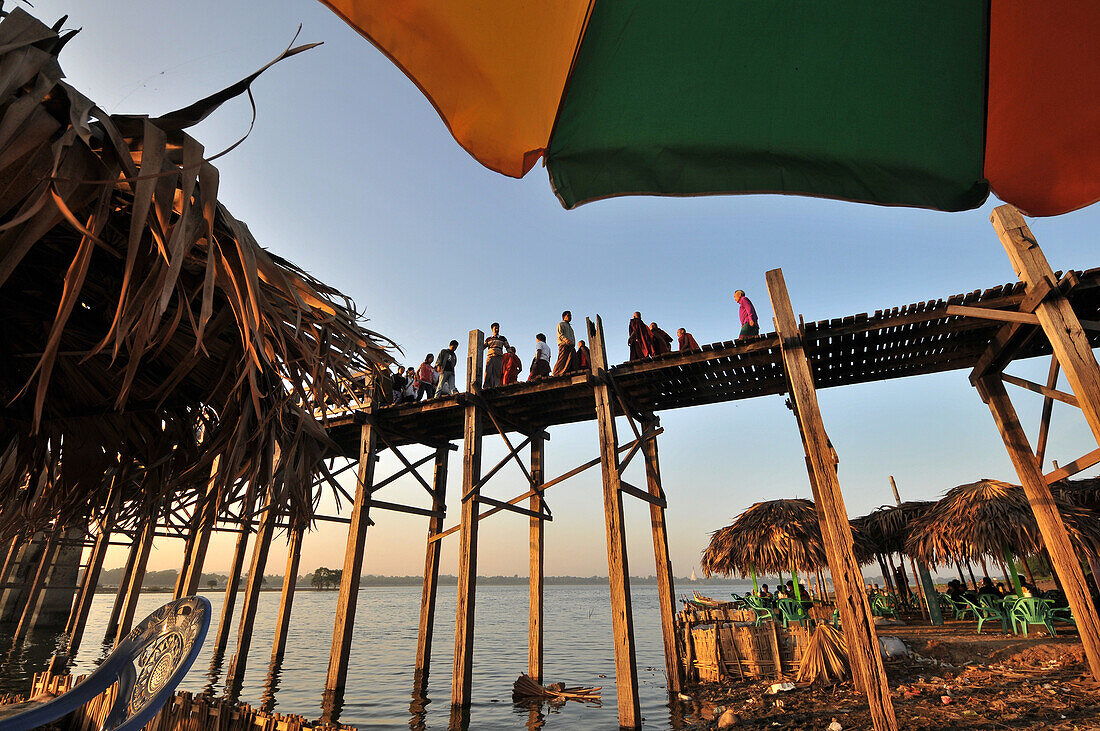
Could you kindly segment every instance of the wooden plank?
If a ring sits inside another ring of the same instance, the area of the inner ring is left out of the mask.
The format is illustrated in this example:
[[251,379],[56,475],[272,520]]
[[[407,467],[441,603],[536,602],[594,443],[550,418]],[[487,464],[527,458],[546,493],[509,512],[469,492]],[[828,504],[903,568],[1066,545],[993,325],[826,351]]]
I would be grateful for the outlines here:
[[47,576],[55,560],[58,549],[58,535],[63,529],[56,527],[46,535],[44,545],[33,577],[27,589],[24,608],[11,640],[13,646],[18,645],[19,641],[30,631],[33,620]]
[[189,546],[190,550],[186,561],[187,569],[178,586],[176,598],[195,595],[198,591],[205,559],[220,503],[220,495],[217,486],[217,479],[221,456],[214,458],[204,500],[199,508],[199,516],[194,537]]
[[509,502],[500,501],[495,499],[480,495],[475,495],[472,501],[474,501],[492,506],[532,518],[549,521],[553,518],[545,513],[537,513]]
[[[600,443],[612,621],[614,641],[619,725],[623,728],[635,728],[641,725],[636,658],[623,511],[622,491],[617,459],[618,447],[613,410],[608,385],[598,381],[593,388]],[[591,359],[591,371],[594,376],[608,367],[602,321],[597,315],[596,323],[586,320]]]
[[409,506],[401,504],[371,499],[367,501],[367,507],[428,517],[434,517],[439,513],[436,510],[414,506]]
[[135,614],[137,602],[142,586],[153,541],[153,536],[157,522],[156,515],[159,511],[154,511],[154,515],[143,524],[141,533],[138,540],[139,546],[138,552],[135,558],[135,565],[130,575],[125,598],[121,611],[115,640],[115,644],[121,642],[130,631]]
[[662,508],[667,508],[667,503],[663,497],[655,496],[627,482],[620,480],[620,491],[655,506]]
[[1068,394],[1049,387],[1044,386],[1022,378],[1002,373],[1000,378],[1005,382],[1020,387],[1033,392],[1041,394],[1048,398],[1060,401],[1067,404],[1075,407],[1079,407],[1078,401],[1072,394]]
[[449,449],[437,449],[435,456],[435,465],[433,481],[433,509],[435,513],[429,520],[419,622],[418,640],[414,680],[414,691],[418,691],[421,695],[426,692],[431,656],[431,648],[433,639],[441,545],[432,538],[442,529],[445,510],[445,497],[447,481]]
[[810,480],[842,623],[848,646],[854,681],[867,697],[873,727],[878,731],[896,731],[897,725],[870,607],[863,589],[862,573],[852,551],[852,537],[834,460],[834,451],[825,431],[809,366],[781,269],[766,272],[766,279],[781,345],[782,356],[791,398],[810,469]]
[[124,569],[106,626],[104,637],[104,642],[114,642],[117,635],[118,624],[131,576],[137,564],[137,556],[140,549],[140,541],[136,535],[131,542],[127,560],[124,565]]
[[1054,569],[1058,576],[1075,620],[1093,678],[1100,681],[1100,619],[1090,597],[1080,565],[1061,516],[1056,507],[1049,487],[1043,475],[1003,384],[998,378],[988,376],[979,382],[979,393],[989,407],[1031,506]]
[[545,441],[540,438],[532,439],[530,454],[532,487],[529,506],[530,510],[534,515],[529,519],[529,607],[528,674],[537,683],[543,683],[544,657],[544,608],[543,604],[544,590],[544,526],[541,517],[545,509],[542,484],[545,471]]
[[115,522],[118,506],[118,491],[113,484],[99,527],[99,531],[85,570],[80,591],[73,606],[65,631],[68,640],[65,652],[68,657],[73,657],[79,648],[99,579]]
[[[452,706],[465,707],[471,703],[473,655],[479,509],[477,501],[464,499],[461,506],[459,561],[456,612],[454,658],[452,681]],[[477,495],[480,483],[483,424],[483,411],[473,402],[465,406],[464,420],[462,496]],[[483,368],[482,355],[484,336],[478,329],[469,332],[467,363],[467,391],[474,392],[481,386]]]
[[1009,310],[1003,310],[981,307],[974,307],[958,305],[949,305],[946,309],[947,315],[971,317],[1032,325],[1039,325],[1037,317],[1032,314]]
[[[1053,397],[1046,396],[1043,403],[1039,433],[1035,453],[1041,470],[1044,463],[1053,404]],[[1048,373],[1047,388],[1056,389],[1060,368],[1057,359],[1052,355]]]
[[289,529],[287,539],[287,559],[280,599],[279,609],[275,627],[271,658],[272,663],[279,663],[284,656],[297,580],[301,553],[302,541],[304,532],[301,526],[296,526]]
[[1100,463],[1100,447],[1062,467],[1044,475],[1045,482],[1050,485],[1060,481]]
[[[682,671],[675,632],[675,602],[674,575],[668,547],[664,508],[659,505],[650,504],[650,514],[658,592],[668,687],[670,692],[679,692],[682,687]],[[652,496],[667,500],[661,478],[657,441],[653,438],[641,439],[648,491]],[[658,430],[660,422],[654,417],[641,422],[643,437]]]
[[239,579],[242,575],[246,551],[252,524],[251,513],[254,509],[256,498],[256,487],[250,484],[247,488],[242,506],[241,528],[236,541],[228,577],[223,603],[218,629],[213,648],[214,663],[220,664],[228,641],[236,599],[239,592]]
[[336,611],[330,658],[322,702],[322,720],[331,724],[337,720],[342,703],[351,649],[353,630],[365,548],[366,535],[369,522],[369,499],[374,479],[377,431],[369,421],[361,426],[356,493],[348,533]]

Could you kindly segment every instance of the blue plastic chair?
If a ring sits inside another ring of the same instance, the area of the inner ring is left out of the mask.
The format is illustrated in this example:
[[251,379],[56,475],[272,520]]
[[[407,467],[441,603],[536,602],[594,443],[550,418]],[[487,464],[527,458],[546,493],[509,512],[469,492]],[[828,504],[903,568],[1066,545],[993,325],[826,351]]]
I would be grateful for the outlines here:
[[24,731],[52,722],[78,709],[118,682],[118,691],[100,731],[137,731],[147,725],[170,698],[191,667],[204,642],[211,619],[211,604],[205,597],[192,596],[170,602],[149,615],[122,640],[95,671],[66,693],[48,700],[30,700],[0,708],[0,731]]

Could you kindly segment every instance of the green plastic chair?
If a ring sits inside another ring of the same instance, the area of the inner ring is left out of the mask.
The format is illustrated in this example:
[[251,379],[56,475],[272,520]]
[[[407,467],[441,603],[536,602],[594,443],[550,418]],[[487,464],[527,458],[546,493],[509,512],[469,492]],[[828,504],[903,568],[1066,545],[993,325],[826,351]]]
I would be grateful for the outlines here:
[[1002,609],[996,606],[996,600],[991,596],[987,594],[979,596],[979,604],[974,604],[970,599],[964,599],[973,613],[978,622],[977,633],[980,634],[984,623],[992,619],[997,619],[1001,621],[1002,631],[1007,634],[1009,630],[1007,617]]
[[897,610],[892,606],[887,598],[881,594],[877,594],[871,597],[870,605],[873,616],[897,618]]
[[745,600],[746,604],[755,614],[754,626],[761,626],[764,621],[774,621],[775,616],[772,610],[761,603],[760,598],[753,595],[746,595]]
[[777,600],[778,607],[784,628],[788,627],[790,622],[794,622],[801,625],[805,622],[812,620],[810,616],[804,612],[802,605],[796,599],[788,598]]
[[1015,602],[1011,610],[1011,615],[1014,626],[1018,622],[1022,628],[1022,633],[1026,638],[1029,625],[1043,625],[1052,637],[1056,637],[1057,635],[1051,622],[1051,613],[1049,601],[1036,597],[1024,597]]
[[967,614],[972,614],[973,610],[971,609],[972,603],[964,597],[962,601],[956,601],[947,596],[948,603],[950,602],[954,610],[954,618],[958,620],[962,620],[967,618]]

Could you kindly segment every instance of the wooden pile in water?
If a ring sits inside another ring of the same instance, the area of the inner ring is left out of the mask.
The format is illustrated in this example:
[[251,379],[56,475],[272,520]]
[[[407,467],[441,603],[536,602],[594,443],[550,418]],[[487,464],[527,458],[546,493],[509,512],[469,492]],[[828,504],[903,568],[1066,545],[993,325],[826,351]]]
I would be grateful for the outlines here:
[[601,687],[567,687],[562,683],[555,683],[545,686],[540,685],[526,674],[520,674],[513,686],[513,700],[517,702],[527,700],[544,700],[564,702],[568,700],[573,700],[585,702],[599,702]]

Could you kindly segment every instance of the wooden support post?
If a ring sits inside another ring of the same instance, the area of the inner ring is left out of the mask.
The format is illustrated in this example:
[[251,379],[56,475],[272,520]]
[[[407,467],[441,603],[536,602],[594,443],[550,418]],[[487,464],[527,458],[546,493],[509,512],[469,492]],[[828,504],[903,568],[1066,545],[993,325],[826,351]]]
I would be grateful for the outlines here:
[[851,530],[843,500],[832,447],[825,432],[809,363],[781,270],[767,271],[766,277],[792,403],[811,470],[811,483],[841,620],[847,640],[854,680],[858,688],[866,694],[874,729],[896,731],[897,724],[871,612],[863,587],[862,574],[853,553]]
[[122,641],[130,632],[134,618],[140,593],[143,583],[157,523],[159,519],[159,509],[144,522],[138,541],[139,545],[127,586],[126,595],[120,614],[115,640],[116,645]]
[[[481,452],[483,428],[482,410],[471,400],[464,408],[464,428],[461,520],[453,673],[452,678],[452,706],[464,707],[470,704],[472,676],[479,512],[480,508],[476,498],[480,492],[481,472]],[[481,356],[484,338],[482,331],[474,330],[469,333],[467,364],[467,391],[475,392],[480,388],[483,368]]]
[[304,531],[300,525],[288,529],[288,539],[287,560],[282,589],[271,658],[271,663],[278,663],[284,655],[294,597],[298,575],[302,541]]
[[[669,692],[680,692],[682,685],[682,673],[675,632],[675,602],[674,575],[668,548],[664,507],[650,503],[650,513],[659,603],[660,607],[668,687]],[[643,440],[642,448],[649,494],[667,501],[663,487],[660,470],[656,437]],[[642,435],[659,429],[659,420],[655,417],[641,422]]]
[[[918,570],[916,560],[910,555],[910,567],[912,571],[914,579],[914,588],[912,591],[916,592],[922,615],[926,619],[931,619],[928,602],[928,598],[925,594],[924,583]],[[889,478],[896,503],[899,508],[903,505],[900,496],[894,477],[890,474]],[[899,560],[904,567],[904,556],[899,556]]]
[[227,644],[237,595],[239,591],[239,582],[241,578],[252,522],[251,517],[255,501],[255,486],[249,485],[242,506],[240,532],[237,539],[230,569],[228,573],[225,594],[218,629],[213,648],[213,658],[212,665],[220,665]]
[[922,563],[918,564],[920,582],[931,624],[935,626],[942,626],[944,622],[938,598],[938,593],[935,589],[931,576],[926,564]]
[[55,527],[46,537],[37,568],[27,590],[24,608],[12,639],[12,646],[16,645],[30,630],[33,618],[49,571],[54,562],[57,551],[58,537],[64,536],[64,531],[59,527]]
[[73,606],[65,631],[68,636],[68,641],[65,653],[70,658],[75,655],[79,648],[84,630],[101,573],[106,553],[114,526],[117,507],[114,489],[111,496],[108,500],[99,529],[84,575],[78,596]]
[[[544,545],[543,520],[532,516],[529,520],[529,634],[528,675],[537,683],[543,683],[543,660],[544,640],[543,631],[544,563]],[[532,488],[540,487],[545,479],[545,440],[540,436],[531,439],[530,470]],[[530,497],[529,509],[534,513],[543,514],[543,499],[537,492]]]
[[337,606],[331,650],[324,694],[322,720],[333,723],[337,721],[341,707],[351,649],[353,630],[364,555],[367,529],[370,523],[369,512],[369,500],[373,484],[376,459],[376,431],[370,418],[361,428],[356,492],[348,533]]
[[217,487],[220,456],[217,456],[212,465],[207,490],[200,507],[197,524],[189,544],[189,552],[186,558],[186,570],[177,586],[177,598],[196,594],[199,590],[206,554],[220,504],[220,495]]
[[621,486],[617,453],[618,447],[613,407],[607,383],[598,377],[608,366],[602,320],[598,315],[595,323],[587,319],[592,374],[597,377],[593,385],[600,443],[611,606],[616,668],[616,684],[620,728],[635,728],[641,725],[636,658]]
[[441,542],[432,539],[443,529],[448,471],[449,448],[437,448],[435,455],[435,464],[433,482],[433,502],[432,509],[435,514],[429,520],[422,593],[416,662],[414,674],[414,686],[420,695],[425,693],[430,667],[440,560]]
[[1002,382],[995,375],[983,377],[978,383],[979,392],[989,407],[1034,513],[1045,545],[1049,551],[1053,568],[1060,578],[1068,602],[1073,614],[1093,677],[1100,682],[1100,620],[1089,596],[1081,568],[1060,514],[1055,506],[1052,495]]
[[273,465],[276,459],[277,447],[273,440],[263,455],[262,476],[266,489],[266,506],[262,513],[257,530],[238,629],[236,650],[227,671],[226,684],[229,697],[235,700],[242,686],[255,622],[255,618],[271,543],[278,517],[275,501],[276,491],[273,482]]
[[117,636],[118,624],[130,580],[137,562],[137,558],[140,548],[139,534],[134,536],[119,584],[115,599],[112,605],[112,609],[108,619],[104,636],[104,642],[113,642]]

